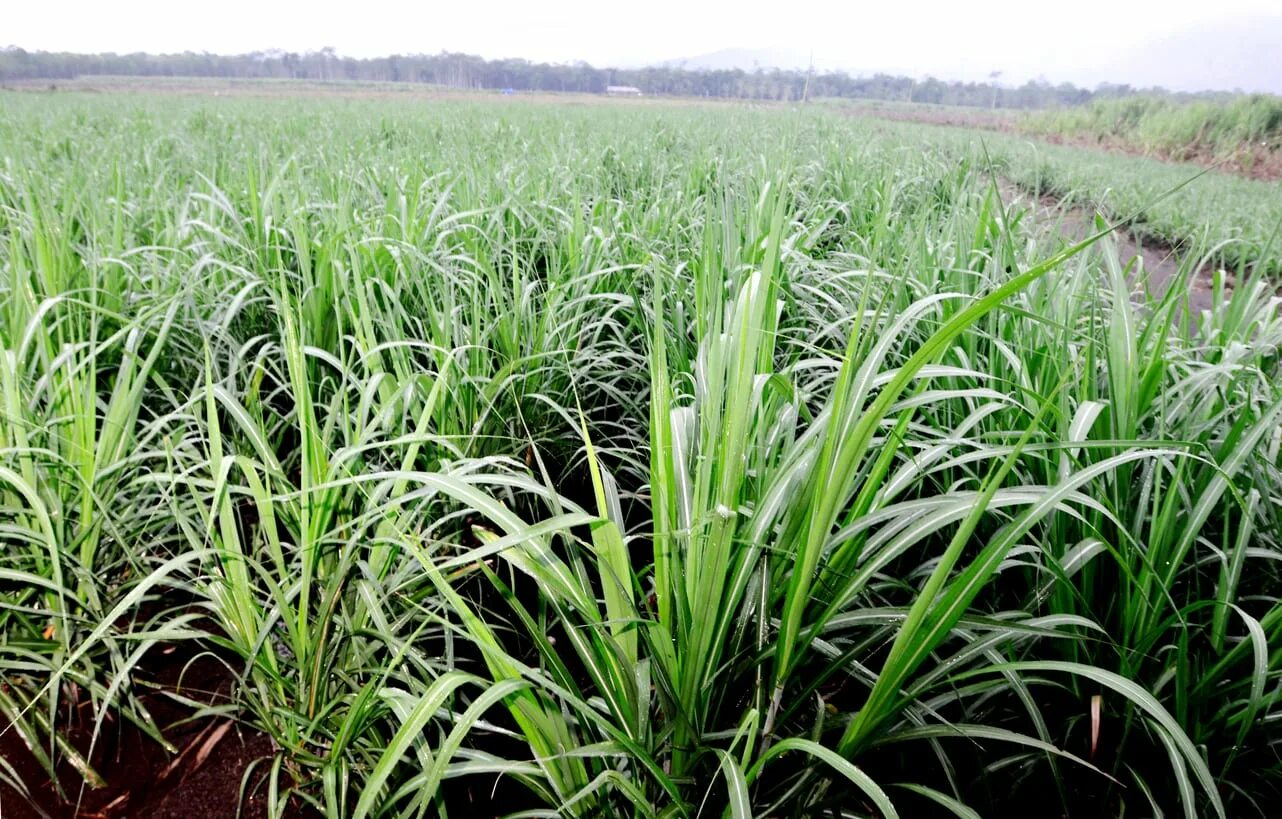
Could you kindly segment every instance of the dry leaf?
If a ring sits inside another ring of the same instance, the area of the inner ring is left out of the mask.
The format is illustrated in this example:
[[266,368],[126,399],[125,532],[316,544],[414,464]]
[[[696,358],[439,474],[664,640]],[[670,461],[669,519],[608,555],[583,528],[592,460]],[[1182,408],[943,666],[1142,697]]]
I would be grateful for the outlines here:
[[1092,695],[1090,708],[1091,718],[1091,739],[1090,756],[1093,760],[1097,751],[1100,727],[1102,695]]

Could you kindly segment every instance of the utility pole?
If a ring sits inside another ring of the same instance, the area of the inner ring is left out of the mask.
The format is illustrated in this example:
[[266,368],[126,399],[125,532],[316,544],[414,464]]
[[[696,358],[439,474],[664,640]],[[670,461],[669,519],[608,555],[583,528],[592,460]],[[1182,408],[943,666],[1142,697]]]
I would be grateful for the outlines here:
[[809,66],[804,86],[803,87],[803,94],[801,102],[804,104],[808,101],[808,91],[811,79],[814,71],[813,56],[813,50],[811,50],[809,60]]

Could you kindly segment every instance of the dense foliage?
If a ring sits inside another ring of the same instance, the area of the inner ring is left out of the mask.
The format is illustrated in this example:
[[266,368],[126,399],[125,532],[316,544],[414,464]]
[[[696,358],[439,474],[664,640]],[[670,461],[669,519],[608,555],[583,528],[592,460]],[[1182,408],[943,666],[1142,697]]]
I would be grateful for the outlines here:
[[286,764],[270,768],[279,785],[331,816],[472,815],[499,783],[503,810],[567,816],[1008,816],[1022,806],[1076,815],[1269,816],[1279,795],[1282,602],[1278,598],[1282,323],[1271,285],[1246,270],[1217,310],[1188,316],[1178,286],[1160,303],[1139,296],[1142,271],[1122,270],[1107,237],[1067,249],[1002,202],[982,150],[968,141],[813,112],[293,101],[0,96],[0,567],[0,713],[50,768],[76,752],[57,738],[69,704],[152,727],[135,683],[167,644],[198,644],[233,664],[241,680],[233,714],[271,733]]

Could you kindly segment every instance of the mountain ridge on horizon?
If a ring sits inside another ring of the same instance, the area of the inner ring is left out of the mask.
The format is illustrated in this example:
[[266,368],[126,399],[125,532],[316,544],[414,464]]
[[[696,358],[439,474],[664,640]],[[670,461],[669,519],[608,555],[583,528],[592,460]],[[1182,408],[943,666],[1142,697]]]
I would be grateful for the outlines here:
[[1233,91],[1282,95],[1282,15],[1270,17],[1233,20],[1145,40],[1124,53],[1053,76],[1024,67],[1002,65],[999,59],[988,72],[957,66],[936,66],[929,70],[908,71],[904,66],[875,67],[851,64],[827,53],[811,55],[798,49],[767,47],[730,47],[690,56],[647,62],[644,66],[698,70],[806,70],[812,63],[817,73],[843,72],[853,76],[900,75],[924,78],[929,76],[947,81],[986,82],[996,70],[1004,83],[1019,84],[1032,80],[1096,87],[1102,84],[1125,84],[1137,88],[1158,87],[1176,92]]

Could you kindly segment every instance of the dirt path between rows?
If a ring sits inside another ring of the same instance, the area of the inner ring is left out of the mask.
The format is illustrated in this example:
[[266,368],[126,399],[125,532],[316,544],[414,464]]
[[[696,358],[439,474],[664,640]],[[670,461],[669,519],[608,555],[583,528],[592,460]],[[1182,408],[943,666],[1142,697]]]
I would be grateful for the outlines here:
[[[1002,201],[1008,208],[1013,205],[1029,208],[1033,229],[1044,235],[1060,234],[1067,242],[1078,242],[1094,233],[1094,213],[1084,208],[1068,207],[1052,196],[1036,194],[1018,186],[1010,180],[1000,179],[998,187]],[[1181,260],[1176,250],[1140,236],[1130,229],[1122,226],[1112,234],[1123,269],[1138,258],[1132,283],[1138,278],[1145,282],[1153,298],[1161,298],[1178,279],[1181,271]],[[1188,310],[1195,315],[1214,306],[1214,292],[1211,266],[1203,264],[1189,277]]]

